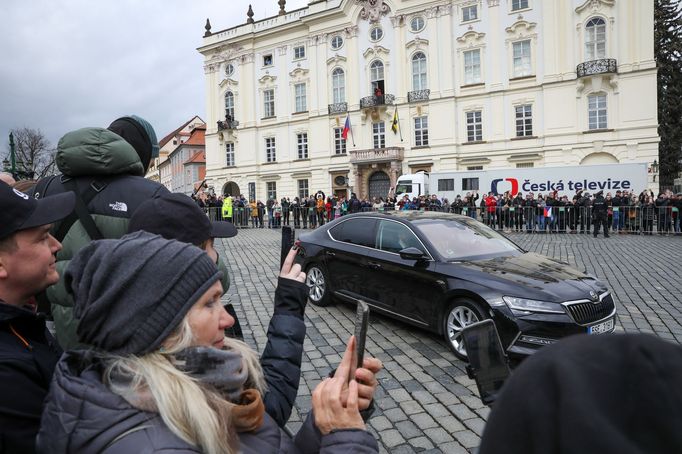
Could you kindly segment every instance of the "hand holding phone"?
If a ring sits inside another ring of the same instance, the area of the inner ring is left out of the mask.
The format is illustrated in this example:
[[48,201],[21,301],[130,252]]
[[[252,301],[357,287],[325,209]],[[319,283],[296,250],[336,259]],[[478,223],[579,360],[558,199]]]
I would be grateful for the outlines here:
[[359,300],[357,304],[354,333],[355,343],[349,377],[349,381],[355,379],[355,370],[362,367],[364,359],[366,335],[367,333],[369,318],[369,306],[364,301]]

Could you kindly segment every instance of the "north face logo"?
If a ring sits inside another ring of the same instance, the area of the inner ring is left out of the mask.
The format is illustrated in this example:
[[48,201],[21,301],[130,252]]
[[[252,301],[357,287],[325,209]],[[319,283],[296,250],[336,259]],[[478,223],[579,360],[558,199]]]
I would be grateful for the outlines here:
[[109,206],[112,210],[117,211],[127,212],[128,211],[127,204],[122,202],[116,202],[112,204],[109,204]]

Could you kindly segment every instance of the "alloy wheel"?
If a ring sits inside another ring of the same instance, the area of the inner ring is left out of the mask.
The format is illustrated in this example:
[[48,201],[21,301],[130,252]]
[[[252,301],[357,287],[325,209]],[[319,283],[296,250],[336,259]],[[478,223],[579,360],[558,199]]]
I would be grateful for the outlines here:
[[308,270],[306,278],[306,284],[310,288],[309,297],[314,303],[318,303],[322,301],[324,297],[326,289],[326,284],[324,275],[321,269],[316,266],[313,266]]
[[456,352],[463,356],[466,356],[466,352],[462,338],[461,332],[465,327],[477,322],[480,321],[477,313],[472,309],[466,306],[454,306],[448,315],[446,327],[449,341]]

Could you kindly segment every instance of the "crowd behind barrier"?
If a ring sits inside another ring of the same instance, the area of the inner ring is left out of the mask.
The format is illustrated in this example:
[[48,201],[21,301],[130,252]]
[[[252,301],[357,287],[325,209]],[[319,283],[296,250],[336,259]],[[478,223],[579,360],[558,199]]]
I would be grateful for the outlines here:
[[[651,192],[645,191],[638,195],[634,193],[615,196],[598,194],[594,197],[585,193],[578,193],[570,201],[567,196],[559,197],[552,194],[536,197],[531,193],[514,197],[508,195],[496,196],[490,194],[484,197],[472,192],[463,197],[458,197],[452,203],[435,195],[397,201],[393,198],[369,200],[361,200],[353,195],[350,199],[327,197],[322,193],[300,200],[284,198],[279,202],[271,199],[265,204],[259,201],[249,202],[242,198],[233,198],[231,208],[228,212],[219,198],[199,203],[211,220],[229,220],[238,228],[279,228],[283,225],[306,229],[313,228],[347,214],[362,212],[375,212],[409,210],[448,212],[467,216],[480,221],[496,230],[505,232],[546,233],[593,233],[594,224],[606,225],[611,233],[681,235],[682,194],[662,193],[655,199]],[[599,214],[594,211],[602,201],[604,206]]]

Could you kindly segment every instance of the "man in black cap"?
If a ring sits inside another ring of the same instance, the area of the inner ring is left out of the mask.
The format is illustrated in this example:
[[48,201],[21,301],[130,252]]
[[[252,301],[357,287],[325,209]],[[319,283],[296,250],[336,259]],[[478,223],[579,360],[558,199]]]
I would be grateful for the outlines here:
[[59,275],[55,266],[55,255],[61,248],[61,244],[49,233],[52,223],[65,217],[73,210],[75,203],[74,193],[66,193],[47,198],[36,200],[0,181],[0,381],[2,388],[0,395],[0,453],[30,453],[35,451],[35,437],[39,428],[43,402],[48,390],[53,370],[61,352],[46,328],[44,319],[36,314],[35,295],[58,281]]
[[596,196],[592,204],[592,214],[594,225],[594,232],[593,234],[594,238],[597,238],[600,228],[603,224],[604,232],[604,237],[607,238],[609,237],[608,230],[608,207],[605,199],[603,195],[603,191],[596,192]]
[[[118,118],[107,129],[90,127],[69,132],[60,139],[56,155],[57,166],[63,175],[46,178],[37,184],[34,193],[35,198],[69,191],[76,194],[76,208],[74,213],[63,221],[55,224],[52,231],[57,240],[64,242],[64,251],[57,255],[57,270],[65,270],[72,256],[93,240],[105,238],[119,238],[127,233],[129,218],[141,203],[157,195],[169,192],[165,187],[144,177],[152,159],[157,156],[159,147],[153,127],[142,118],[132,115]],[[57,284],[48,288],[46,294],[54,320],[57,340],[64,350],[77,347],[76,324],[72,312],[74,298],[67,292],[63,278]]]
[[[206,252],[222,273],[222,285],[224,294],[229,289],[230,283],[227,267],[214,247],[214,238],[233,238],[237,233],[237,229],[231,222],[223,221],[210,221],[206,215],[191,198],[183,194],[175,193],[168,193],[148,200],[141,204],[131,217],[128,229],[129,234],[140,230],[157,234],[169,240],[173,239],[198,246]],[[228,302],[224,307],[235,320],[235,324],[226,330],[226,334],[241,340],[243,336],[237,315],[232,304]]]

